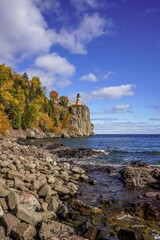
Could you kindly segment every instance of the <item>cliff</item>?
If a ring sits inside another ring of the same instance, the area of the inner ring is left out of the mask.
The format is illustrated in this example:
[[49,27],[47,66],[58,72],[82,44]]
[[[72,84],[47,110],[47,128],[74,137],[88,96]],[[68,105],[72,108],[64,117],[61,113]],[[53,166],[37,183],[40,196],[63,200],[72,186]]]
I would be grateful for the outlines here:
[[88,107],[84,105],[75,105],[70,107],[70,112],[72,116],[71,123],[71,135],[74,134],[77,136],[89,136],[94,135],[93,130],[94,126],[93,125],[90,121],[90,112]]

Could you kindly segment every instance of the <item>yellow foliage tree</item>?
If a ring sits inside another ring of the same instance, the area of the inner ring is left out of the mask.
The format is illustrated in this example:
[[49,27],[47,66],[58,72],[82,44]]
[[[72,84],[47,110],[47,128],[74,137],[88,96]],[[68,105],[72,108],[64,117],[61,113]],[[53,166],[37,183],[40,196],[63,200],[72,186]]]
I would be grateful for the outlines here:
[[49,115],[45,113],[41,113],[39,124],[42,130],[45,131],[51,131],[53,128],[53,122],[49,116],[47,116]]
[[6,134],[8,129],[12,127],[11,126],[10,123],[8,119],[1,110],[0,113],[0,134],[5,135]]

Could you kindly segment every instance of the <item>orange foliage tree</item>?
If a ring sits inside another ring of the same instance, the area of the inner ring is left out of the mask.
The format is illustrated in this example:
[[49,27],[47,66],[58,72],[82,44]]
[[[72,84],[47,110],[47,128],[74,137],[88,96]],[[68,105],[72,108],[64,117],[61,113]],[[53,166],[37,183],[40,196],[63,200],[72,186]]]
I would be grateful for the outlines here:
[[58,92],[54,91],[51,91],[50,94],[50,99],[53,101],[58,101]]

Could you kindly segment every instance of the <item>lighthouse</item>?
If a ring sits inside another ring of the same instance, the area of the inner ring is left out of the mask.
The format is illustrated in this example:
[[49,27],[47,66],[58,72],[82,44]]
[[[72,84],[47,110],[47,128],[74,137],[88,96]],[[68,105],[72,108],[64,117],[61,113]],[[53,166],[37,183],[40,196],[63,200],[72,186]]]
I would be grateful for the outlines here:
[[76,105],[82,105],[81,102],[81,96],[79,92],[77,95],[76,101]]

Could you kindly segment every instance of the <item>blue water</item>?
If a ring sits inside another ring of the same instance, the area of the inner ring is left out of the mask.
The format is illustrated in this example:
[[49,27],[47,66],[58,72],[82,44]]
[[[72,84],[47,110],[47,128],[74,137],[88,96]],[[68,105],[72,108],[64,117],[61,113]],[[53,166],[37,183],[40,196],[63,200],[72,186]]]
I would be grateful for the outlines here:
[[103,135],[98,135],[90,137],[85,137],[66,139],[57,139],[53,141],[56,143],[61,143],[67,146],[73,147],[84,148],[90,148],[98,150],[103,150],[110,153],[103,157],[92,159],[89,161],[95,164],[126,164],[132,161],[142,161],[146,162],[150,164],[160,164],[160,134],[149,135],[145,134],[146,135],[107,135]]

